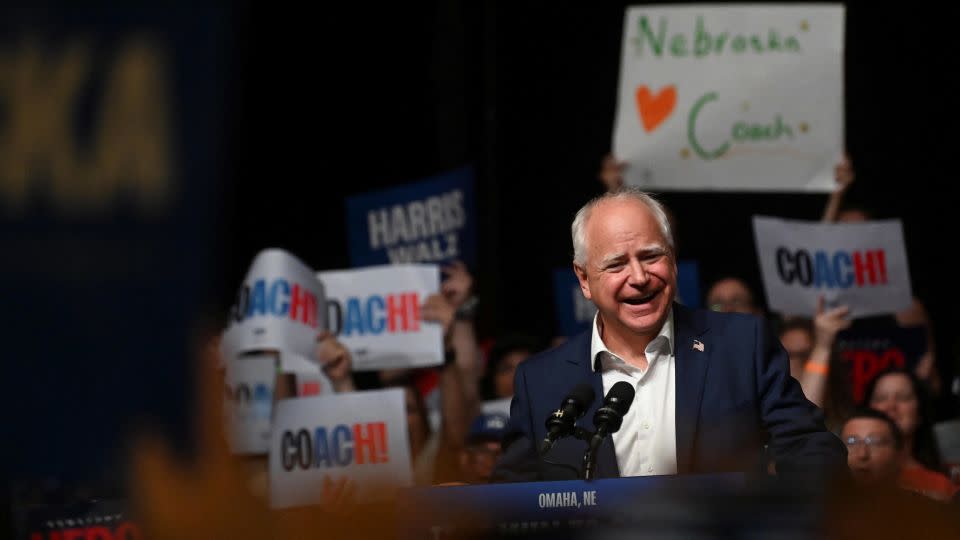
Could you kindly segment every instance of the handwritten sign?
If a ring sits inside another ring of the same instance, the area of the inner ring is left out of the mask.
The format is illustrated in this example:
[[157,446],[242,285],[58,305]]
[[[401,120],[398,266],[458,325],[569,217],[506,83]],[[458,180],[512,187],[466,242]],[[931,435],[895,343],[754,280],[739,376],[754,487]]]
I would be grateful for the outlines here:
[[828,191],[834,187],[833,170],[843,147],[843,71],[844,7],[837,5],[795,6],[753,5],[638,6],[628,8],[624,20],[618,100],[614,134],[614,154],[628,164],[624,181],[647,189],[676,190]]

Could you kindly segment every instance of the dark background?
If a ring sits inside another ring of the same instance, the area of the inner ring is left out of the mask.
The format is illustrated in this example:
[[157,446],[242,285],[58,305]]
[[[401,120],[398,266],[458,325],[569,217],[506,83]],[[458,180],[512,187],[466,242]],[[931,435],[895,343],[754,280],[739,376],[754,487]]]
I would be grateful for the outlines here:
[[[237,83],[230,91],[236,113],[230,118],[223,279],[220,299],[226,306],[255,252],[270,245],[287,248],[318,269],[348,267],[343,198],[350,195],[416,180],[469,162],[476,166],[479,225],[479,267],[474,269],[481,298],[478,328],[483,338],[521,330],[545,337],[555,334],[550,270],[570,262],[569,224],[576,209],[603,189],[596,176],[602,156],[611,149],[625,2],[568,5],[560,2],[487,3],[441,0],[376,6],[352,3],[325,7],[315,16],[300,18],[261,3],[247,6],[238,15]],[[955,205],[956,57],[958,49],[954,9],[914,2],[895,10],[855,1],[847,4],[845,64],[846,140],[858,177],[846,200],[873,208],[877,216],[903,219],[914,294],[924,302],[933,320],[943,381],[950,381],[957,349],[956,279],[952,259]],[[680,257],[700,261],[702,291],[714,280],[728,274],[744,277],[763,299],[750,219],[755,214],[817,220],[827,195],[666,192],[661,198],[677,214]]]
[[[160,219],[146,219],[122,199],[98,217],[63,217],[45,204],[42,189],[24,214],[9,214],[0,204],[0,293],[5,359],[0,377],[8,386],[0,406],[10,417],[0,461],[9,476],[86,474],[105,467],[112,479],[122,474],[110,468],[130,433],[160,425],[174,439],[189,440],[193,363],[191,340],[203,334],[202,321],[222,321],[252,257],[266,247],[287,248],[317,270],[349,267],[344,197],[410,182],[469,164],[477,171],[479,262],[474,270],[480,299],[477,329],[484,340],[520,330],[546,339],[555,334],[551,271],[570,262],[569,224],[576,209],[603,189],[595,175],[611,144],[625,3],[478,2],[455,0],[378,4],[344,2],[293,7],[258,1],[199,6],[185,1],[161,5],[52,1],[2,5],[0,53],[17,52],[20,36],[36,36],[55,56],[61,41],[92,35],[98,61],[106,62],[122,40],[142,28],[167,40],[171,53],[179,174],[178,199]],[[858,176],[846,199],[873,207],[877,216],[903,219],[914,293],[925,303],[933,322],[942,379],[949,390],[958,357],[955,263],[957,85],[957,10],[919,1],[883,9],[866,2],[848,3],[845,58],[846,139]],[[818,220],[827,195],[667,192],[661,197],[677,216],[680,258],[699,260],[702,288],[723,275],[741,275],[762,295],[750,217],[759,214]],[[942,399],[940,415],[956,414],[955,401]],[[0,128],[7,119],[9,103],[0,103]]]

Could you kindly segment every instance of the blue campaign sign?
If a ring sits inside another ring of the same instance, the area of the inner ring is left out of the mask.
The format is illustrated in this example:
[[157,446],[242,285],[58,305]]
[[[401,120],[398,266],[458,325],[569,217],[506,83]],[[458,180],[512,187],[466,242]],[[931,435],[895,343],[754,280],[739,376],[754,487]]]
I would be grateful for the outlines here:
[[476,261],[476,222],[473,168],[467,166],[415,183],[377,192],[350,197],[346,200],[348,238],[351,264],[356,267],[384,264],[429,262],[443,263],[458,259],[473,267]]
[[594,304],[583,296],[577,277],[571,267],[554,268],[553,275],[555,310],[559,334],[565,336],[571,336],[588,329],[596,311]]
[[[588,300],[584,298],[572,267],[556,268],[553,273],[554,299],[557,327],[560,335],[571,336],[588,329],[596,310],[595,306]],[[678,282],[677,301],[689,307],[700,307],[700,292],[698,262],[690,260],[678,261]]]
[[3,330],[5,362],[0,363],[0,379],[7,383],[0,405],[8,414],[3,428],[7,444],[0,446],[0,472],[29,479],[59,474],[83,481],[101,476],[120,485],[121,453],[136,431],[166,434],[185,449],[194,426],[189,411],[195,346],[204,300],[213,284],[216,259],[216,225],[220,215],[223,123],[230,10],[198,6],[184,9],[114,1],[81,6],[69,2],[40,2],[38,6],[0,6],[0,199],[0,244],[4,248],[0,274],[0,326]]

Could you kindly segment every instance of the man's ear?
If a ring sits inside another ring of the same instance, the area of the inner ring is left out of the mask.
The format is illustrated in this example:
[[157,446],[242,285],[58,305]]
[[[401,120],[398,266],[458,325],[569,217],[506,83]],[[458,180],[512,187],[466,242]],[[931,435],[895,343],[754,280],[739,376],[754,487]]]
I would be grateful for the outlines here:
[[586,299],[590,300],[592,299],[587,278],[587,274],[585,269],[573,262],[573,268],[579,282],[582,293]]

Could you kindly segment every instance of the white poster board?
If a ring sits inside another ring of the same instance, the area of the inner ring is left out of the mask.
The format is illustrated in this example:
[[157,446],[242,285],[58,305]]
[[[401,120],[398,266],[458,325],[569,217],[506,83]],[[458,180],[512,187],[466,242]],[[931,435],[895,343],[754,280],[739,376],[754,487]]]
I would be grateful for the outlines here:
[[482,402],[481,407],[481,412],[484,414],[495,414],[500,413],[506,415],[509,419],[512,398],[499,398],[501,399],[490,400]]
[[412,475],[404,398],[402,389],[387,389],[283,400],[277,401],[270,447],[270,496],[273,509],[319,504],[322,500],[325,481],[336,482],[344,478],[353,484],[358,503],[391,496],[396,488],[412,485]]
[[284,373],[294,373],[296,382],[296,396],[303,397],[333,393],[334,391],[332,383],[322,370],[319,362],[310,359],[302,355],[285,351],[280,351],[280,370]]
[[618,100],[613,143],[615,158],[628,163],[624,180],[629,184],[657,190],[722,190],[827,192],[834,188],[833,169],[842,156],[844,115],[843,82],[844,7],[840,5],[777,6],[776,5],[706,5],[640,6],[627,8],[624,20]]
[[307,356],[313,355],[318,333],[326,328],[324,304],[325,298],[323,287],[311,269],[291,254],[279,249],[267,249],[259,253],[254,259],[239,291],[236,302],[232,309],[228,327],[224,333],[222,347],[227,357],[232,353],[256,350],[284,350]]
[[225,390],[228,432],[231,450],[236,454],[266,454],[269,448],[273,394],[277,370],[275,357],[270,354],[259,354],[235,357],[228,359],[225,364]]
[[337,339],[352,352],[354,371],[430,366],[443,364],[443,331],[440,324],[421,320],[420,307],[429,295],[439,292],[440,281],[438,265],[429,264],[398,264],[376,266],[358,269],[318,272],[317,277],[323,282],[328,301],[331,329],[337,331]]
[[824,297],[826,306],[847,305],[850,309],[850,318],[892,313],[908,308],[912,301],[909,272],[900,220],[886,220],[858,223],[830,224],[754,216],[753,222],[758,258],[770,310],[792,315],[814,316],[819,295]]

